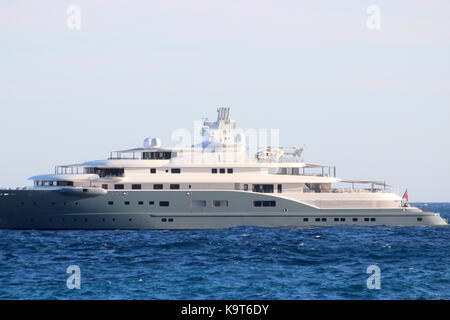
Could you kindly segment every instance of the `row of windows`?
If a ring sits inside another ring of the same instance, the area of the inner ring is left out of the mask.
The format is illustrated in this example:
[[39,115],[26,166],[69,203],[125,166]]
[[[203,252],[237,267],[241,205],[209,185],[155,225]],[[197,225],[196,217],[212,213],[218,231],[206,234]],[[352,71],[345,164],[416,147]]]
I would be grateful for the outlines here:
[[74,185],[73,181],[36,181],[36,186],[72,186]]
[[[327,218],[314,218],[314,221],[317,222],[327,222]],[[345,222],[346,220],[346,218],[339,218],[335,217],[333,220],[336,222]],[[375,222],[376,220],[376,218],[364,218],[364,221],[367,222]],[[303,218],[304,223],[305,222],[309,222],[309,218]],[[358,218],[352,218],[353,223],[354,222],[358,222]],[[417,218],[419,219],[421,218]],[[421,220],[417,220],[419,221]]]
[[[181,169],[179,168],[172,168],[171,171],[172,174],[179,174],[181,173]],[[151,168],[150,171],[151,174],[156,174],[156,168]],[[166,169],[165,172],[168,173],[168,169]]]
[[[76,218],[72,218],[74,219],[68,219],[66,220],[76,222],[81,221],[87,222],[90,220],[87,218],[82,219]],[[66,219],[64,218],[59,219],[49,218],[48,221],[51,222],[57,222],[58,220],[65,223]],[[174,219],[172,218],[162,218],[161,221],[164,222],[174,222]],[[34,222],[35,220],[34,218],[30,218],[29,222]],[[102,218],[102,221],[105,222],[110,219]],[[133,220],[131,217],[127,220],[130,222],[134,221]],[[114,222],[116,221],[116,218],[112,218],[111,221]],[[96,219],[91,219],[91,221],[94,220]]]
[[[267,193],[273,193],[274,191],[274,185],[272,184],[256,184],[252,185],[252,192]],[[142,189],[142,184],[132,184],[130,188],[134,190],[138,190]],[[153,189],[156,190],[160,190],[164,189],[164,188],[163,184],[153,184]],[[121,190],[125,189],[125,185],[123,184],[115,184],[114,187],[115,190]],[[170,184],[169,187],[171,189],[180,189],[180,184]],[[243,188],[244,192],[249,190],[249,185],[244,183]],[[282,191],[282,185],[278,183],[278,192],[281,193]],[[109,189],[108,184],[102,184],[102,188],[105,189]],[[187,186],[190,188],[193,186],[189,185]]]
[[[132,184],[130,189],[137,190],[143,189],[141,184]],[[115,190],[123,190],[125,189],[125,185],[123,184],[115,184],[114,187]],[[153,187],[154,190],[162,190],[163,188],[163,184],[154,184]],[[180,185],[178,184],[171,184],[170,183],[169,188],[175,190],[180,189]],[[108,189],[108,185],[107,184],[103,184],[102,187],[104,189]],[[189,187],[190,189],[191,185],[189,185]]]
[[[191,202],[190,206],[193,207],[206,207],[207,205],[207,201],[205,200],[191,200]],[[228,200],[214,200],[212,203],[213,207],[228,207]]]
[[254,201],[253,203],[254,207],[275,207],[276,205],[276,201]]
[[226,174],[224,173],[232,174],[233,172],[233,168],[226,168],[228,169],[223,168],[217,169],[219,168],[212,168],[211,171],[212,174],[217,174],[219,172],[221,174]]
[[[159,201],[159,206],[164,207],[168,207],[169,205],[169,201]],[[114,205],[114,201],[108,201],[108,205]],[[130,205],[130,201],[124,201],[124,205]],[[144,201],[138,201],[138,205],[144,205]],[[148,203],[149,205],[153,205],[156,203],[153,201],[149,201]]]

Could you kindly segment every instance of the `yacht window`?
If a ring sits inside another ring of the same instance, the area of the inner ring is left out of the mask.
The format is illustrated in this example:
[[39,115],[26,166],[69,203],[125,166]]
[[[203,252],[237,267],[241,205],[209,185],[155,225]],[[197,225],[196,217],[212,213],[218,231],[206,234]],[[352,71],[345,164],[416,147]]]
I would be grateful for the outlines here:
[[370,219],[371,221],[372,222],[376,221],[376,218],[372,218]]
[[305,222],[308,222],[309,219],[307,218],[303,218],[304,223]]
[[320,222],[320,218],[315,218],[315,220],[316,222]]
[[244,191],[248,191],[248,184],[244,184]]
[[254,201],[253,203],[254,207],[261,207],[262,205],[262,201]]
[[177,174],[181,173],[181,169],[179,168],[172,168],[171,171],[172,174]]
[[124,184],[115,184],[114,187],[114,189],[119,190],[125,189],[124,188]]
[[151,174],[156,174],[156,168],[151,168],[150,171]]
[[254,184],[253,187],[253,192],[268,193],[273,193],[274,191],[274,185],[272,184]]
[[108,184],[102,184],[102,189],[106,189],[104,190],[108,189]]
[[321,220],[322,222],[326,222],[328,220],[326,218],[322,218]]
[[169,207],[169,201],[160,201],[159,204],[159,206],[164,207]]
[[73,181],[57,181],[57,185],[60,186],[72,186],[74,185]]
[[220,168],[219,171],[222,175],[223,174],[225,173],[225,169],[224,168]]
[[124,203],[125,205],[129,205],[131,203],[129,201],[125,201]]
[[353,218],[352,220],[353,222],[357,222],[358,220],[358,218]]
[[132,189],[138,190],[136,189],[141,189],[141,184],[132,184]]
[[154,184],[153,187],[153,189],[159,189],[157,190],[162,189],[163,189],[163,185],[161,184]]
[[149,205],[154,205],[154,201],[149,201]]
[[108,201],[108,205],[114,205],[114,202],[112,201]]
[[176,157],[176,153],[168,152],[143,152],[142,157],[142,159],[153,160],[167,160],[173,158],[171,157]]
[[233,168],[228,168],[227,171],[228,174],[232,174],[233,172]]
[[341,222],[345,222],[347,220],[345,218],[341,218],[340,220]]
[[36,181],[36,185],[38,186],[42,186],[42,181]]
[[217,174],[217,168],[212,168],[211,171],[212,174]]
[[180,185],[178,184],[170,184],[170,189],[180,189]]
[[45,186],[49,186],[50,184],[50,182],[48,181],[42,181],[42,185]]
[[338,222],[339,220],[339,218],[334,218],[334,221]]
[[85,168],[85,173],[88,174],[98,174],[100,178],[107,177],[113,177],[117,176],[118,177],[122,177],[124,174],[124,169],[122,168],[105,168],[91,167],[87,167],[89,168]]
[[371,219],[368,218],[364,218],[364,221],[369,221]]
[[191,207],[206,207],[206,200],[191,200]]
[[143,205],[145,203],[142,201],[138,201],[138,205]]
[[275,207],[276,205],[276,201],[263,201],[263,207]]
[[417,222],[418,220],[419,222],[423,220],[423,218],[417,218]]
[[214,200],[213,202],[213,206],[216,207],[228,207],[228,200]]
[[278,184],[277,187],[277,189],[278,193],[282,193],[282,184]]

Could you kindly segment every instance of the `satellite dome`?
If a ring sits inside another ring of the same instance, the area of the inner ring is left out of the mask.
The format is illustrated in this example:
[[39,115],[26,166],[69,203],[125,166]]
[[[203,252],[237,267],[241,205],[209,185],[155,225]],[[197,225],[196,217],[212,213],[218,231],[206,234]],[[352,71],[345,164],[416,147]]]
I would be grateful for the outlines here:
[[161,139],[156,137],[152,137],[154,138],[146,138],[144,141],[144,147],[146,148],[150,148],[152,147],[157,148],[161,146]]

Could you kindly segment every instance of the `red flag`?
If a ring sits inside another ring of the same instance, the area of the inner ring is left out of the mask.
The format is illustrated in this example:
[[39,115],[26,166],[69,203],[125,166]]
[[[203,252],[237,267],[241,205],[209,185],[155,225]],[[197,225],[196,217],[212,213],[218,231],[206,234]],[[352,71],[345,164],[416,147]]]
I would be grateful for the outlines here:
[[405,206],[409,206],[409,198],[408,191],[407,188],[404,194],[402,199],[405,200]]

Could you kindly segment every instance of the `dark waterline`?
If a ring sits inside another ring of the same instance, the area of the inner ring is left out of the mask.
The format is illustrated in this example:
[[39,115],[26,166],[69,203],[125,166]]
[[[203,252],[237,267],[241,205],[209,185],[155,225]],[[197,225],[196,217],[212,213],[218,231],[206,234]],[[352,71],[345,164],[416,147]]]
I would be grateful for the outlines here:
[[[138,231],[66,231],[0,230],[0,299],[450,299],[449,249],[450,227],[345,227],[298,229],[268,229],[252,227],[240,227],[223,230],[171,231],[142,230]],[[69,290],[66,285],[67,275],[66,270],[69,265],[78,265],[81,271],[81,290]],[[381,271],[381,290],[369,290],[365,284],[369,275],[366,271],[369,265],[378,265]],[[445,218],[450,218],[450,203],[445,203],[416,204],[431,211],[438,212]]]

